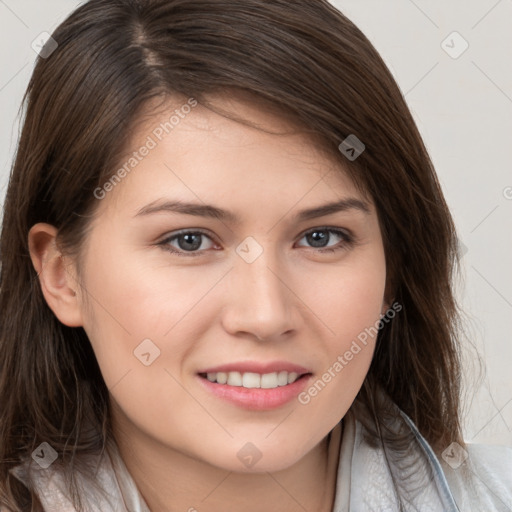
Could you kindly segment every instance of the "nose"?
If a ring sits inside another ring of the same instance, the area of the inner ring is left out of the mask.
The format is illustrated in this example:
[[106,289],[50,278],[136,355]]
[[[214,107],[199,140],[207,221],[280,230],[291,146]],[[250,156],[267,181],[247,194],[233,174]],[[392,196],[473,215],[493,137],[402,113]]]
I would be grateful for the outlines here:
[[286,334],[289,335],[297,326],[297,311],[295,305],[297,299],[287,283],[287,277],[275,259],[267,256],[266,250],[254,262],[248,263],[241,258],[235,261],[235,268],[229,273],[226,285],[225,301],[223,309],[222,323],[225,330],[234,336],[251,335],[261,341],[268,340],[276,340]]

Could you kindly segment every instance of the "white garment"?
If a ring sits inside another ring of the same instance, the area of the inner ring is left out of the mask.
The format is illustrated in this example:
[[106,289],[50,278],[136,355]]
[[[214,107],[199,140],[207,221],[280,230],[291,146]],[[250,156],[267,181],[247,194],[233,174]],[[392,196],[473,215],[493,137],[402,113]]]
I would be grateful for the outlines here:
[[365,439],[365,429],[352,413],[347,414],[343,421],[344,428],[339,463],[336,494],[333,512],[398,512],[399,508],[392,484],[392,474],[400,481],[405,511],[432,512],[512,512],[512,447],[466,444],[467,457],[462,464],[454,469],[442,458],[438,458],[411,420],[401,411],[402,417],[414,438],[406,453],[394,452],[388,447],[390,468],[386,463],[383,446],[372,447]]
[[[468,456],[460,466],[454,469],[442,459],[438,459],[426,441],[409,418],[402,412],[387,426],[410,435],[405,451],[395,450],[392,445],[373,443],[368,438],[368,430],[350,409],[343,419],[343,430],[337,477],[336,491],[333,512],[398,512],[399,508],[393,484],[393,477],[399,488],[399,494],[404,500],[404,511],[433,512],[512,512],[512,448],[469,444],[466,448]],[[85,483],[82,495],[88,512],[151,512],[137,488],[117,450],[111,448],[101,460],[95,461],[99,466],[95,480],[105,492]],[[62,472],[52,470],[52,466],[44,470],[31,460],[31,470],[38,495],[46,512],[76,512],[69,499]],[[27,472],[29,465],[25,463],[11,470],[19,480],[28,485]]]

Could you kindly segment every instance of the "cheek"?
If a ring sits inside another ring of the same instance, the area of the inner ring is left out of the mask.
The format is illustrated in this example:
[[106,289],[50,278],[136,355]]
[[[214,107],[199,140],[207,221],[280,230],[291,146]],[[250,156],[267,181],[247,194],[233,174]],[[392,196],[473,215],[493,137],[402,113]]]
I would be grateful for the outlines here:
[[93,296],[92,304],[94,313],[94,323],[102,327],[119,331],[124,339],[129,338],[134,342],[149,336],[163,337],[180,319],[186,309],[190,310],[198,299],[207,289],[208,283],[190,279],[190,275],[177,269],[170,273],[168,268],[153,267],[147,264],[148,258],[132,250],[125,253],[116,249],[122,244],[112,244],[109,251],[99,248],[90,250],[94,257],[89,260],[87,266],[87,280],[85,284],[90,300]]
[[[352,340],[356,339],[360,333],[364,332],[378,321],[383,307],[386,278],[385,260],[382,251],[376,249],[375,254],[368,254],[335,271],[331,271],[324,276],[318,275],[316,280],[322,282],[321,292],[318,291],[312,299],[316,311],[331,333],[331,340],[329,344],[332,350],[345,351],[350,345]],[[329,335],[325,338],[329,341]],[[317,290],[321,289],[317,285]]]
[[334,275],[328,275],[321,279],[324,292],[315,294],[315,311],[328,329],[324,338],[324,348],[327,357],[324,361],[323,370],[302,397],[301,403],[319,410],[329,404],[337,404],[325,414],[332,414],[333,421],[338,415],[343,415],[355,397],[367,374],[373,355],[380,317],[382,311],[386,278],[385,262],[383,253],[379,251],[370,258],[361,260],[355,264],[348,266]]
[[[133,252],[117,250],[122,244],[111,243],[110,248],[98,243],[90,249],[93,256],[86,263],[87,268],[85,286],[92,311],[84,315],[84,328],[91,342],[108,389],[117,384],[129,372],[129,380],[134,380],[142,369],[141,384],[146,379],[155,387],[161,384],[168,389],[171,378],[163,369],[168,369],[176,378],[181,379],[184,368],[183,363],[194,349],[196,342],[216,317],[216,301],[210,300],[214,294],[209,294],[227,270],[221,267],[205,272],[197,271],[202,277],[194,277],[192,268],[166,265],[165,258],[158,258],[158,262]],[[160,372],[159,376],[154,375],[155,370]]]
[[[335,334],[324,336],[324,345],[325,355],[321,371],[313,377],[309,385],[298,397],[298,401],[307,413],[307,417],[312,418],[322,417],[325,423],[333,426],[344,416],[357,395],[367,375],[373,355],[382,305],[384,285],[381,281],[372,281],[372,285],[364,288],[346,283],[344,291],[331,296],[328,308],[322,309],[330,313],[326,318],[326,322]],[[310,428],[314,429],[314,422]]]
[[[153,344],[144,342],[153,359],[162,348],[161,341],[163,333],[171,328],[179,320],[179,301],[170,301],[169,297],[178,296],[178,283],[171,282],[163,284],[156,279],[155,275],[142,268],[133,259],[112,247],[102,249],[102,245],[98,244],[89,251],[94,256],[89,258],[86,264],[86,279],[83,284],[89,305],[84,315],[84,328],[90,340],[106,383],[109,388],[118,381],[127,372],[144,365],[137,358],[137,349],[144,340],[151,340]],[[167,293],[163,297],[164,289]]]
[[[163,270],[154,269],[150,271],[136,262],[134,258],[125,257],[118,253],[102,254],[98,249],[98,257],[91,258],[87,266],[87,280],[84,284],[91,307],[84,323],[84,328],[90,340],[104,380],[114,402],[118,404],[123,414],[140,427],[160,425],[173,431],[180,428],[179,416],[174,413],[178,410],[191,410],[200,416],[201,409],[182,389],[181,364],[190,349],[190,341],[196,338],[194,330],[195,326],[186,315],[211,286],[206,283],[192,283],[177,273],[174,279],[161,279],[162,275],[170,275]],[[165,431],[158,433],[165,439]]]

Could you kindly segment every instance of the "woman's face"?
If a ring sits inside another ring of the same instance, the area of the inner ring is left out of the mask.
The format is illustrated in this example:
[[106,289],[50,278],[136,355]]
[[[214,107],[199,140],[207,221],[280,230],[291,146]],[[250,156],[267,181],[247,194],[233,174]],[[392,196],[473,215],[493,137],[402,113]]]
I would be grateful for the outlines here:
[[[376,324],[384,311],[385,259],[375,206],[360,194],[339,163],[318,152],[312,142],[300,134],[274,135],[231,121],[198,105],[185,107],[178,103],[138,125],[125,160],[125,171],[95,195],[102,198],[83,253],[82,286],[78,296],[83,322],[113,401],[114,419],[126,435],[142,437],[152,444],[231,471],[276,471],[294,464],[318,444],[341,419],[353,401],[367,373],[374,348],[374,338],[367,336],[365,345],[357,337]],[[217,104],[274,132],[289,128],[282,120],[242,101],[217,99]],[[341,203],[338,211],[314,212],[331,203]]]

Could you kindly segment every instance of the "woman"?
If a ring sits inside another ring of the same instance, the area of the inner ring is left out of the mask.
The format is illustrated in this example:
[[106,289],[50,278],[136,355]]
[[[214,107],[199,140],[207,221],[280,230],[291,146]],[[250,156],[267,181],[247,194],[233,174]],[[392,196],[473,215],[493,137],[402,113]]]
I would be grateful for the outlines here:
[[512,498],[511,451],[464,444],[459,417],[460,371],[456,307],[450,284],[457,257],[454,226],[431,163],[401,93],[377,52],[358,29],[326,1],[91,0],[81,6],[57,28],[36,66],[26,94],[26,116],[5,203],[0,255],[2,264],[0,304],[1,505],[8,510],[250,511],[483,510],[509,510]]

